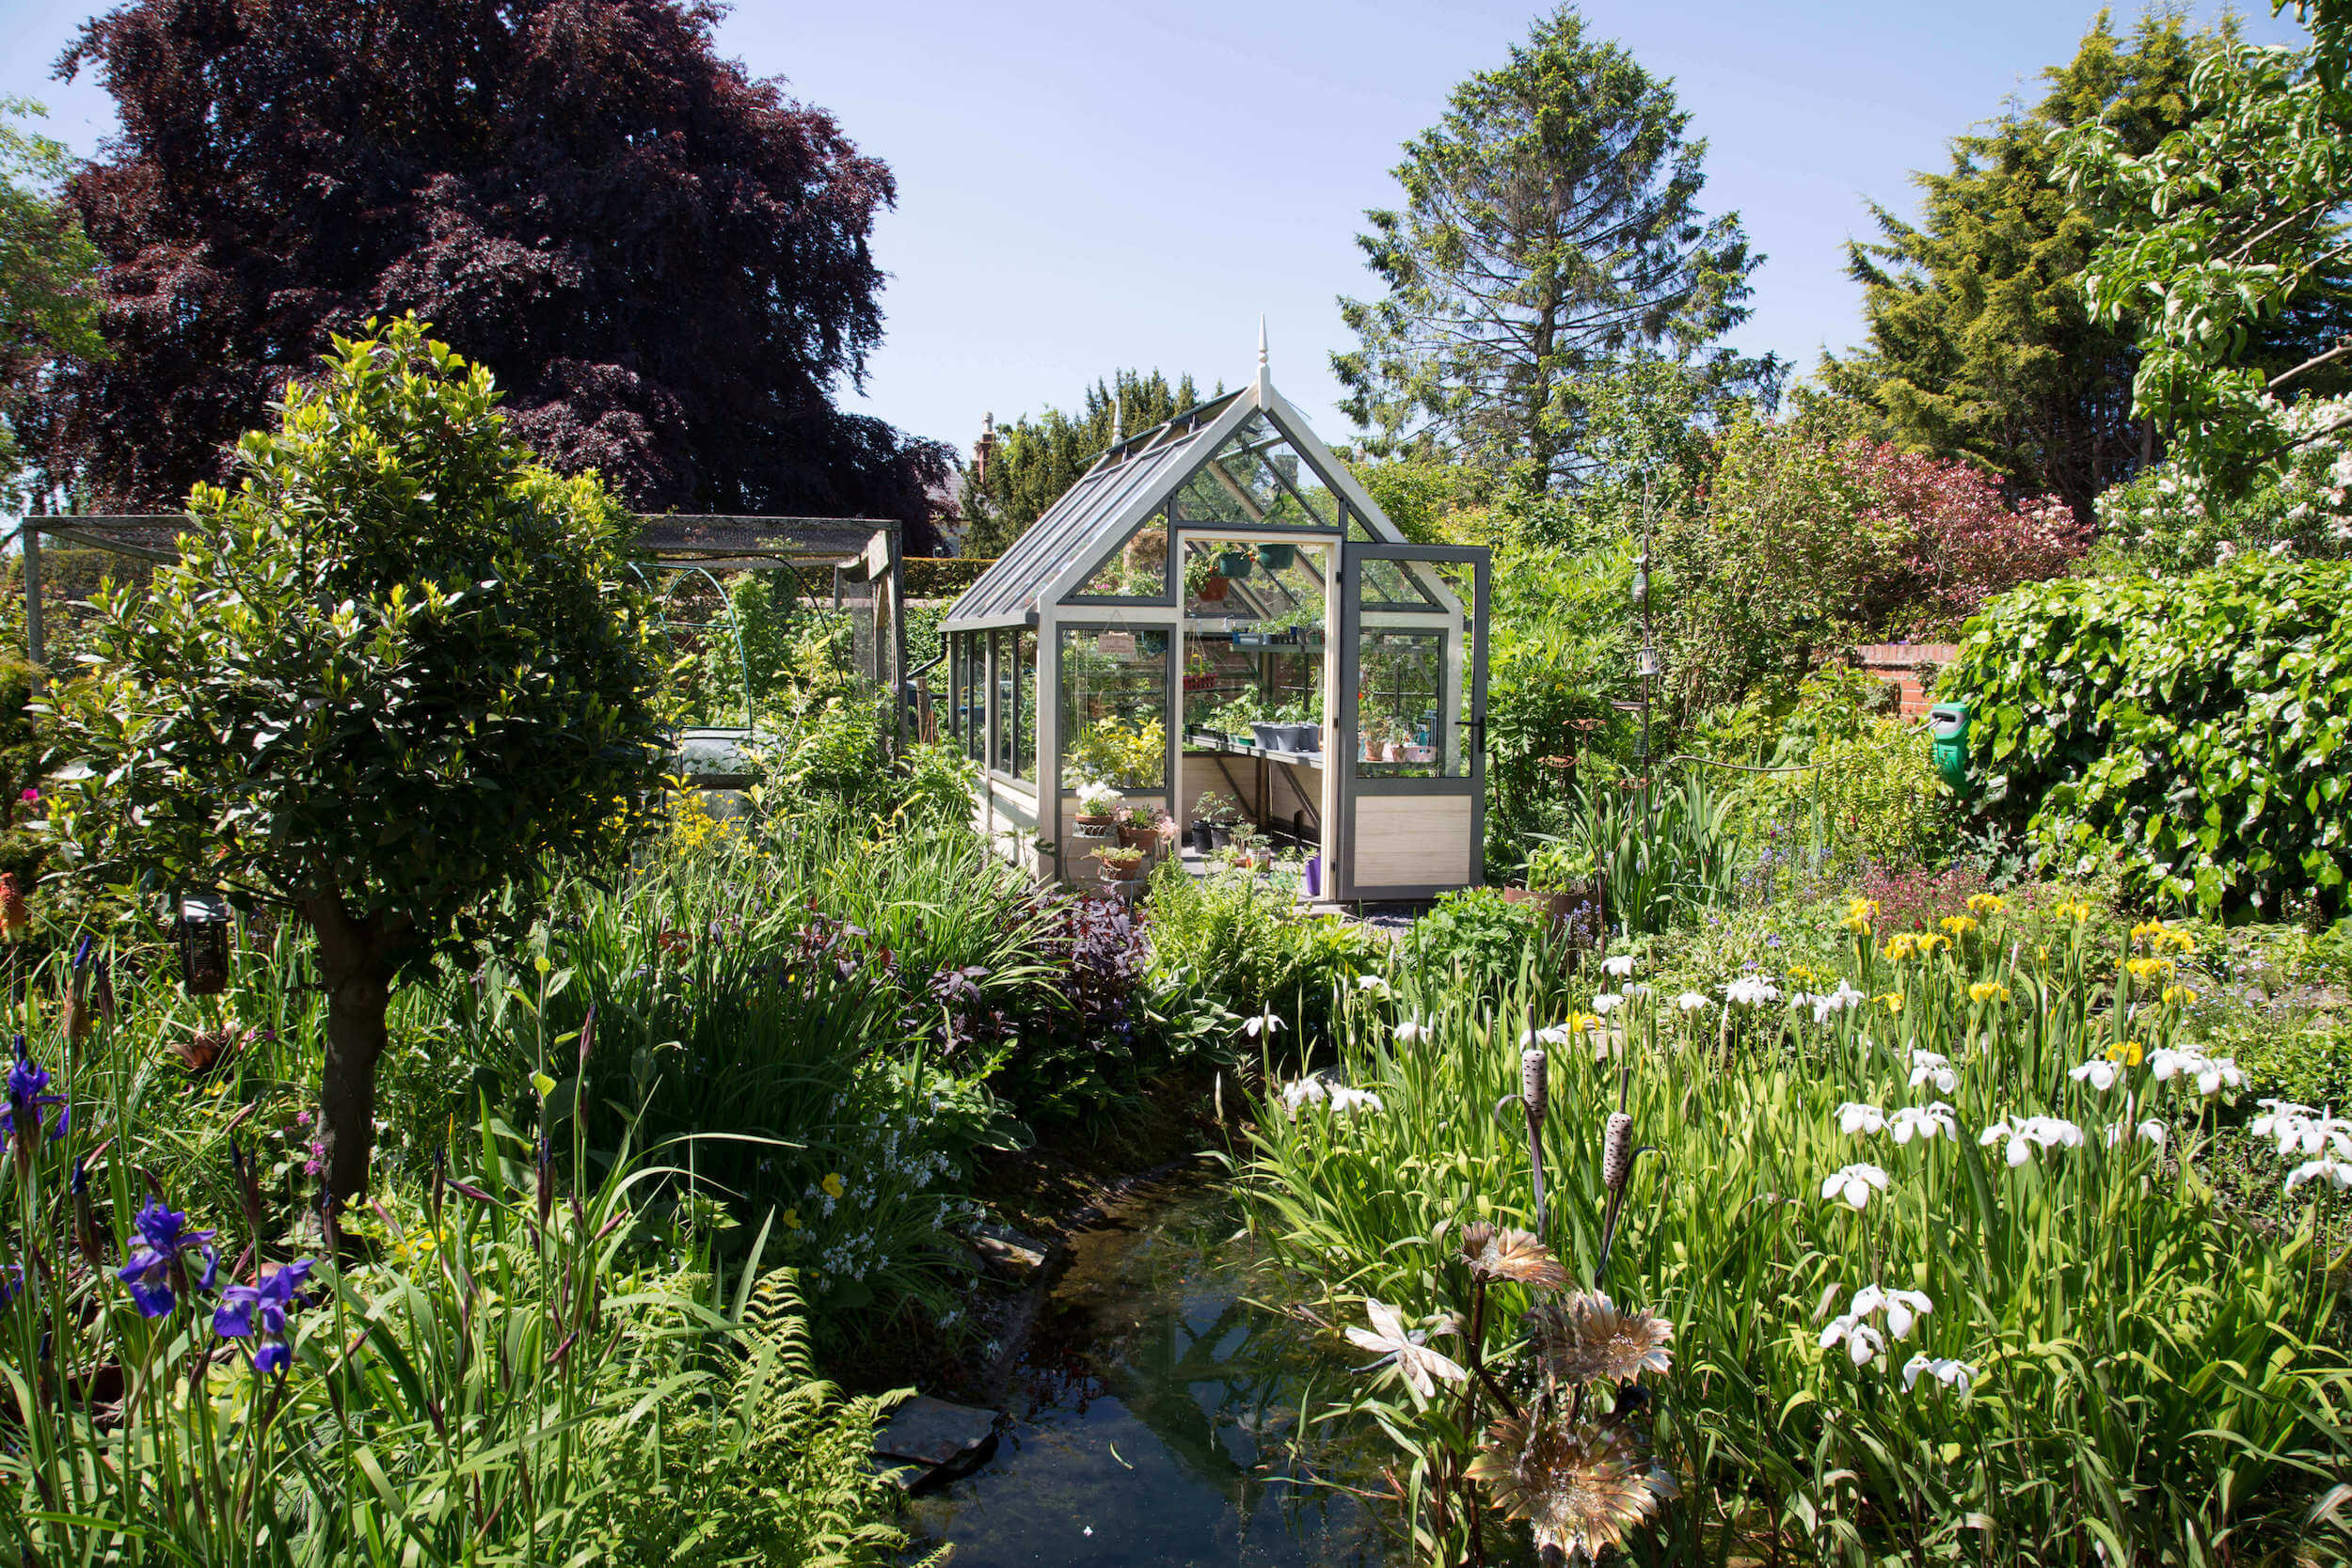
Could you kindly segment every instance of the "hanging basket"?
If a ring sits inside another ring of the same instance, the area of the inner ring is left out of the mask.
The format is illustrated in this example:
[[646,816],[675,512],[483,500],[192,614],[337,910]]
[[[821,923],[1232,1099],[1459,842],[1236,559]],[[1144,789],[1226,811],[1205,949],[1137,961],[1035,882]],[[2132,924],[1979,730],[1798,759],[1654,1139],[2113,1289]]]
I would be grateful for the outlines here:
[[1195,592],[1199,601],[1211,603],[1221,602],[1226,599],[1231,588],[1231,580],[1220,575],[1212,575],[1204,579]]
[[1228,579],[1246,579],[1250,576],[1254,565],[1254,560],[1250,552],[1244,550],[1224,550],[1216,556],[1217,572]]
[[1290,567],[1295,559],[1295,546],[1286,543],[1269,543],[1257,546],[1257,562],[1269,574],[1278,573]]

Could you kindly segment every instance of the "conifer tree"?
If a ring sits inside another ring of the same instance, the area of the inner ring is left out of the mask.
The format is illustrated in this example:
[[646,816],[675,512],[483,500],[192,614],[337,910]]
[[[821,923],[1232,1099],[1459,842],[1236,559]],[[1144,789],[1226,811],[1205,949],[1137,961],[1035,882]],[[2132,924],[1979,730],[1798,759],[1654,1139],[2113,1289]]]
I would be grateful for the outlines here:
[[999,432],[984,473],[966,476],[961,503],[967,525],[962,552],[980,559],[1001,554],[1112,445],[1115,431],[1131,436],[1201,403],[1189,374],[1171,385],[1161,372],[1117,371],[1108,382],[1099,380],[1086,390],[1076,415],[1049,406],[1034,419],[1025,415]]
[[1693,366],[1710,388],[1772,386],[1777,362],[1743,360],[1717,341],[1748,315],[1749,278],[1763,258],[1751,252],[1736,214],[1708,219],[1699,209],[1706,143],[1692,140],[1670,83],[1649,75],[1620,44],[1592,40],[1574,7],[1565,5],[1539,24],[1502,67],[1475,74],[1455,88],[1443,120],[1408,144],[1395,173],[1406,197],[1400,209],[1373,211],[1359,243],[1387,293],[1376,300],[1342,299],[1342,315],[1361,342],[1331,361],[1349,395],[1341,406],[1370,433],[1364,444],[1375,456],[1441,451],[1496,470],[1520,465],[1539,489],[1576,484],[1600,462],[1584,442],[1594,378],[1638,356]]

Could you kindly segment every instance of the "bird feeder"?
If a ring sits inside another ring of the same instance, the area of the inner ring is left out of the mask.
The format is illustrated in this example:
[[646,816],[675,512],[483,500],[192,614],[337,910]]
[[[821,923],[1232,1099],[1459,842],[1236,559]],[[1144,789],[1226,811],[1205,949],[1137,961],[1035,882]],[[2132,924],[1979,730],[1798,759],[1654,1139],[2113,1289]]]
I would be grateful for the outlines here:
[[190,995],[217,994],[227,989],[230,971],[230,935],[232,914],[227,902],[216,889],[184,890],[178,897],[176,933],[183,990]]

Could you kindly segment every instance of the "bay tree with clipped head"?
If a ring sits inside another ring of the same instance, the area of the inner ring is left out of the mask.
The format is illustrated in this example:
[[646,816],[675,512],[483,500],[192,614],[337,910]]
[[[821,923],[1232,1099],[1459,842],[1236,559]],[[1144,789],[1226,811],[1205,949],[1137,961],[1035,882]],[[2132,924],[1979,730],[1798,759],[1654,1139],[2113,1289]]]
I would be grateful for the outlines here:
[[535,463],[501,415],[493,380],[407,317],[335,342],[316,380],[289,387],[272,428],[241,438],[234,488],[196,484],[179,562],[158,569],[146,594],[103,594],[84,668],[53,697],[61,755],[89,769],[55,792],[52,816],[83,876],[151,894],[218,885],[234,903],[291,911],[313,931],[328,1009],[320,1103],[326,1191],[340,1206],[367,1186],[377,1067],[394,986],[531,919],[533,891],[551,871],[620,858],[660,779],[657,666],[646,604],[621,570],[633,519],[593,473],[566,477]]

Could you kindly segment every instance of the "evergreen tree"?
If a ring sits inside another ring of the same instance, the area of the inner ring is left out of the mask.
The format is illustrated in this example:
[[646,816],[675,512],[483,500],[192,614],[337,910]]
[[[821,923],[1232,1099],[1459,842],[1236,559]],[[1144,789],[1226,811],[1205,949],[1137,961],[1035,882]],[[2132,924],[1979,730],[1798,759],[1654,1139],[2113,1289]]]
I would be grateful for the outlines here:
[[716,7],[686,0],[135,0],[89,22],[60,69],[93,68],[117,103],[123,130],[69,186],[70,200],[104,258],[105,361],[72,363],[37,384],[25,404],[25,444],[56,484],[80,486],[103,508],[178,508],[193,482],[227,479],[235,442],[330,345],[374,317],[415,309],[499,377],[512,430],[565,471],[593,467],[637,509],[888,516],[905,523],[910,553],[929,550],[930,488],[951,472],[952,453],[834,405],[881,339],[881,274],[868,249],[873,219],[896,198],[891,171],[850,142],[834,120],[713,52]]
[[2193,118],[2189,81],[2200,61],[2236,40],[2233,18],[2212,30],[2192,29],[2177,11],[2152,11],[2121,37],[2103,11],[2069,63],[2044,71],[2045,94],[2029,107],[2012,107],[1985,130],[1954,138],[1949,171],[1917,176],[1924,197],[1916,226],[1874,206],[1881,240],[1850,245],[1850,274],[1864,287],[1868,349],[1823,363],[1824,382],[1875,410],[1884,434],[1908,451],[1972,458],[1999,477],[2013,495],[2058,494],[2088,526],[2098,493],[2158,455],[2156,426],[2132,414],[2132,383],[2139,354],[2135,319],[2094,320],[2082,293],[2082,272],[2103,237],[2100,224],[2065,190],[2057,154],[2065,132],[2103,121],[2122,150],[2142,155]]
[[1376,301],[1341,300],[1342,313],[1361,344],[1332,358],[1349,416],[1371,432],[1364,445],[1375,455],[1442,451],[1495,470],[1521,464],[1541,489],[1576,484],[1600,461],[1585,445],[1593,378],[1637,356],[1699,365],[1711,388],[1773,385],[1777,362],[1742,360],[1716,342],[1748,315],[1749,277],[1763,259],[1751,253],[1736,214],[1707,220],[1699,210],[1705,142],[1690,140],[1670,83],[1651,77],[1618,43],[1592,40],[1573,6],[1561,6],[1502,67],[1474,75],[1455,88],[1443,121],[1410,143],[1394,173],[1405,191],[1402,210],[1368,212],[1372,230],[1358,241],[1388,292]]
[[961,493],[962,514],[968,523],[962,553],[978,559],[1000,555],[1112,445],[1115,430],[1130,436],[1196,406],[1201,402],[1189,374],[1171,385],[1160,371],[1148,373],[1123,370],[1088,388],[1075,416],[1050,406],[1033,419],[1025,415],[1000,433],[983,473],[967,474]]

